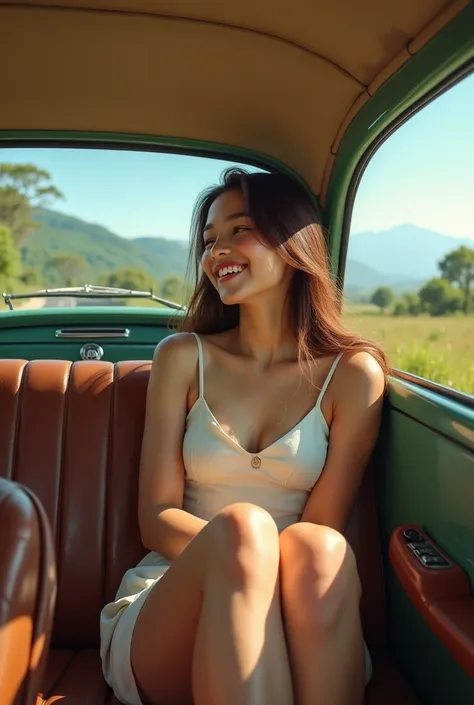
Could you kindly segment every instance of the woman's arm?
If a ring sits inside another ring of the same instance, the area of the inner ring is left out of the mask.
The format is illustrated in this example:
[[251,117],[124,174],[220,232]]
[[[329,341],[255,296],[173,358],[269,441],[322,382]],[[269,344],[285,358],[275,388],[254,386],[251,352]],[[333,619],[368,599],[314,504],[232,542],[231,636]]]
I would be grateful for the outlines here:
[[333,404],[333,417],[331,425],[328,452],[325,466],[322,474],[311,493],[303,513],[301,520],[331,527],[342,533],[345,531],[368,461],[372,453],[379,432],[385,383],[383,372],[373,357],[369,353],[361,352],[340,361],[338,371],[331,385],[331,395],[329,399]]
[[178,334],[164,339],[157,347],[154,355],[147,394],[146,413],[140,465],[138,514],[141,537],[145,546],[171,559],[176,558],[207,523],[183,510],[184,470],[182,456],[182,447],[187,411],[187,401],[189,389],[197,363],[197,349],[194,337]]

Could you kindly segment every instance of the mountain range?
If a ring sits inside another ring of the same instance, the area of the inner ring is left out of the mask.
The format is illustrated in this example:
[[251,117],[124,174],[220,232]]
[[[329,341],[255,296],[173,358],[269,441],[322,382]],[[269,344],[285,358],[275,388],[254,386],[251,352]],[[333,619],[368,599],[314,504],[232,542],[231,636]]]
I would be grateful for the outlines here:
[[[81,255],[91,268],[87,278],[90,283],[95,283],[101,274],[126,266],[140,268],[159,281],[170,275],[185,276],[188,251],[188,243],[157,236],[145,236],[132,239],[119,236],[102,226],[51,210],[39,209],[34,217],[39,225],[22,244],[21,251],[25,265],[44,269],[47,261],[56,254],[71,253]],[[447,253],[463,245],[474,248],[474,240],[455,238],[409,224],[405,224],[383,231],[351,234],[345,273],[345,292],[349,299],[369,294],[379,286],[390,286],[398,293],[417,290],[425,281],[439,274],[438,263]]]
[[474,239],[457,238],[409,224],[402,224],[387,230],[374,232],[369,231],[351,234],[349,242],[348,257],[345,273],[345,292],[350,296],[361,295],[380,286],[389,286],[398,294],[419,289],[427,280],[440,274],[438,264],[445,255],[463,245],[474,249]]

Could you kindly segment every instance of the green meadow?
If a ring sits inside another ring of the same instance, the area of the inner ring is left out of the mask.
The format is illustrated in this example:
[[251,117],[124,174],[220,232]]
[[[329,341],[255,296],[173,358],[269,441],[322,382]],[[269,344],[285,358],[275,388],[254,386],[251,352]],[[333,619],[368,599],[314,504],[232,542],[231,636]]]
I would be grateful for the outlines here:
[[375,307],[348,307],[343,315],[347,327],[375,340],[381,345],[388,357],[392,366],[412,373],[472,395],[474,394],[474,316],[434,317],[429,316],[405,317],[381,316]]

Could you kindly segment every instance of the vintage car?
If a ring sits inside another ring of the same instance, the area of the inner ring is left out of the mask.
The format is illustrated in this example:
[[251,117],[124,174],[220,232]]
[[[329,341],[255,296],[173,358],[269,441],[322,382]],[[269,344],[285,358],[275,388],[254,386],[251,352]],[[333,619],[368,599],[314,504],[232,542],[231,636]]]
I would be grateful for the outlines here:
[[[362,173],[378,148],[410,117],[474,70],[474,6],[471,2],[442,0],[281,1],[141,0],[0,0],[2,85],[0,119],[0,149],[80,148],[205,156],[286,172],[303,184],[323,206],[334,276],[343,282],[353,204]],[[75,285],[7,291],[0,323],[0,705],[101,705],[117,703],[103,678],[98,648],[100,608],[114,596],[124,571],[145,555],[137,523],[137,482],[146,390],[152,355],[157,342],[171,333],[183,306],[144,290],[134,292],[85,280]],[[363,588],[362,613],[365,637],[373,656],[374,674],[366,693],[366,705],[467,705],[474,702],[474,397],[395,367],[390,378],[381,434],[346,533],[356,553]],[[56,300],[57,306],[21,308],[22,298]],[[101,296],[101,305],[65,307],[67,297],[85,302]],[[132,297],[136,306],[113,305]],[[140,299],[149,299],[154,305],[140,307]]]

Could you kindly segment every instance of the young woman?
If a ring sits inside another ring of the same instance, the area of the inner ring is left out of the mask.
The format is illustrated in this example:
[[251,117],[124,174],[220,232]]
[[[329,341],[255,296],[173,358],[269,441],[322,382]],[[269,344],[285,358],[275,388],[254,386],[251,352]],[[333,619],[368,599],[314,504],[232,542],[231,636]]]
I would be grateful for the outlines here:
[[193,249],[198,279],[183,331],[167,338],[156,348],[149,385],[141,464],[138,514],[142,540],[151,553],[125,575],[115,600],[101,614],[102,656],[105,677],[122,703],[133,705],[361,705],[372,665],[363,640],[359,611],[360,587],[355,558],[343,535],[367,463],[378,434],[387,364],[379,347],[343,329],[336,291],[331,281],[320,215],[311,198],[290,178],[280,175],[228,170],[221,184],[199,198],[193,221]]

